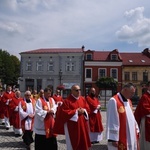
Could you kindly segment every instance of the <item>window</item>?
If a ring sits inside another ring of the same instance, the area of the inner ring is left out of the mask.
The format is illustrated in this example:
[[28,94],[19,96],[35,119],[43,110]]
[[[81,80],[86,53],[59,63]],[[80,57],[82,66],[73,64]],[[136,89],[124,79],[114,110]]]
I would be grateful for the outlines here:
[[86,54],[86,60],[92,60],[92,54]]
[[85,74],[85,78],[92,78],[92,69],[89,68],[84,71],[86,71]]
[[54,67],[53,62],[49,62],[48,65],[48,71],[54,71]]
[[125,72],[124,75],[125,81],[129,81],[130,79],[130,73],[129,72]]
[[130,60],[128,61],[132,63],[133,61],[134,60]]
[[66,65],[66,71],[75,71],[75,63],[73,62],[67,62]]
[[117,77],[117,69],[111,69],[111,77],[115,79],[117,79],[118,75]]
[[118,58],[117,54],[111,54],[111,60],[118,60]]
[[31,62],[27,62],[26,67],[26,71],[32,71],[32,63]]
[[36,66],[36,70],[39,71],[43,71],[43,64],[40,60],[39,62],[37,62]]
[[106,69],[99,69],[99,75],[100,79],[101,77],[105,77],[106,75]]
[[137,81],[137,72],[132,72],[132,81]]
[[143,80],[144,82],[148,82],[148,71],[144,71],[146,72],[143,72]]

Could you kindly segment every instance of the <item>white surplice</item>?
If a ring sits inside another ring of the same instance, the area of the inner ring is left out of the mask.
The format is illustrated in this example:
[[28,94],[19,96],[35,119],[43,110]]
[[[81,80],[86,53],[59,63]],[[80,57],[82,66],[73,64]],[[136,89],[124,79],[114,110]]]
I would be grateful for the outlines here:
[[[109,100],[107,110],[107,115],[106,132],[106,136],[107,140],[110,139],[116,141],[120,140],[119,139],[119,127],[120,129],[119,115],[117,109],[117,105],[116,101],[113,97]],[[137,150],[137,146],[136,131],[136,129],[138,133],[139,131],[138,126],[131,108],[129,102],[124,102],[120,94],[121,93],[117,93],[120,99],[124,104],[125,109],[126,113],[126,124],[127,142],[127,150]],[[112,146],[111,142],[108,142],[108,150],[116,150],[119,148],[115,148],[114,146]]]

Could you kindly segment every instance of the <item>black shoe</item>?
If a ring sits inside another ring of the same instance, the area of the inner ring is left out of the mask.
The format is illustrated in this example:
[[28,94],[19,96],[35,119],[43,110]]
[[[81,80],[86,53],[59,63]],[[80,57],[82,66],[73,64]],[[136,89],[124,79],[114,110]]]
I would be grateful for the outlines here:
[[9,127],[6,127],[6,130],[9,130]]
[[100,142],[98,141],[95,141],[91,142],[91,144],[95,144]]
[[5,125],[5,123],[2,123],[2,125]]
[[23,135],[17,134],[15,134],[15,137],[21,137]]
[[99,143],[99,141],[95,141],[95,143]]

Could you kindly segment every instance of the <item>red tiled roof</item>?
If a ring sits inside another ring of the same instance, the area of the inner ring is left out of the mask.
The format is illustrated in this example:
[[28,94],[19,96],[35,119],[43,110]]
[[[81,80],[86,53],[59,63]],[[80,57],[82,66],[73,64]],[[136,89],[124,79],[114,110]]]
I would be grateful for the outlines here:
[[83,53],[83,49],[81,48],[48,48],[46,49],[39,49],[27,51],[22,52],[19,54],[35,54],[42,53],[40,54],[47,53],[73,53],[71,52],[76,53]]
[[[150,58],[142,53],[143,52],[139,53],[131,53],[122,52],[118,53],[118,54],[121,62],[122,60],[123,64],[124,65],[131,66],[135,66],[134,65],[136,66],[138,65],[142,66],[146,66],[149,65],[150,67]],[[109,61],[109,54],[113,51],[93,51],[93,60],[96,61]]]
[[110,52],[111,51],[94,51],[93,55],[94,53],[93,57],[93,61],[94,60],[106,61]]
[[150,65],[150,58],[145,55],[142,53],[120,53],[121,56],[123,61],[123,65],[137,65],[135,66],[139,65],[142,66],[140,65],[145,66]]

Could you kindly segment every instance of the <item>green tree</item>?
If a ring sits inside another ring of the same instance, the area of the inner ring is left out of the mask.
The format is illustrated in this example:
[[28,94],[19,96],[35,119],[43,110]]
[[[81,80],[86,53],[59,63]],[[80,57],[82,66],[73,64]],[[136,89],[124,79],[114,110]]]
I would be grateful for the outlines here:
[[19,78],[20,68],[20,64],[19,60],[16,56],[10,55],[6,50],[2,50],[1,48],[0,53],[0,78],[2,82],[2,84],[4,84],[8,85],[8,84],[12,85],[16,85],[17,84],[18,76]]
[[116,94],[117,86],[118,82],[113,79],[115,78],[109,77],[103,77],[99,79],[96,81],[96,86],[100,89],[104,89],[105,91],[105,108],[106,106],[106,89],[111,89],[112,91],[112,96],[113,96],[115,92]]
[[16,56],[12,55],[10,56],[12,61],[13,61],[14,69],[15,69],[13,81],[15,85],[17,85],[18,79],[18,78],[20,75],[20,62],[18,58]]

